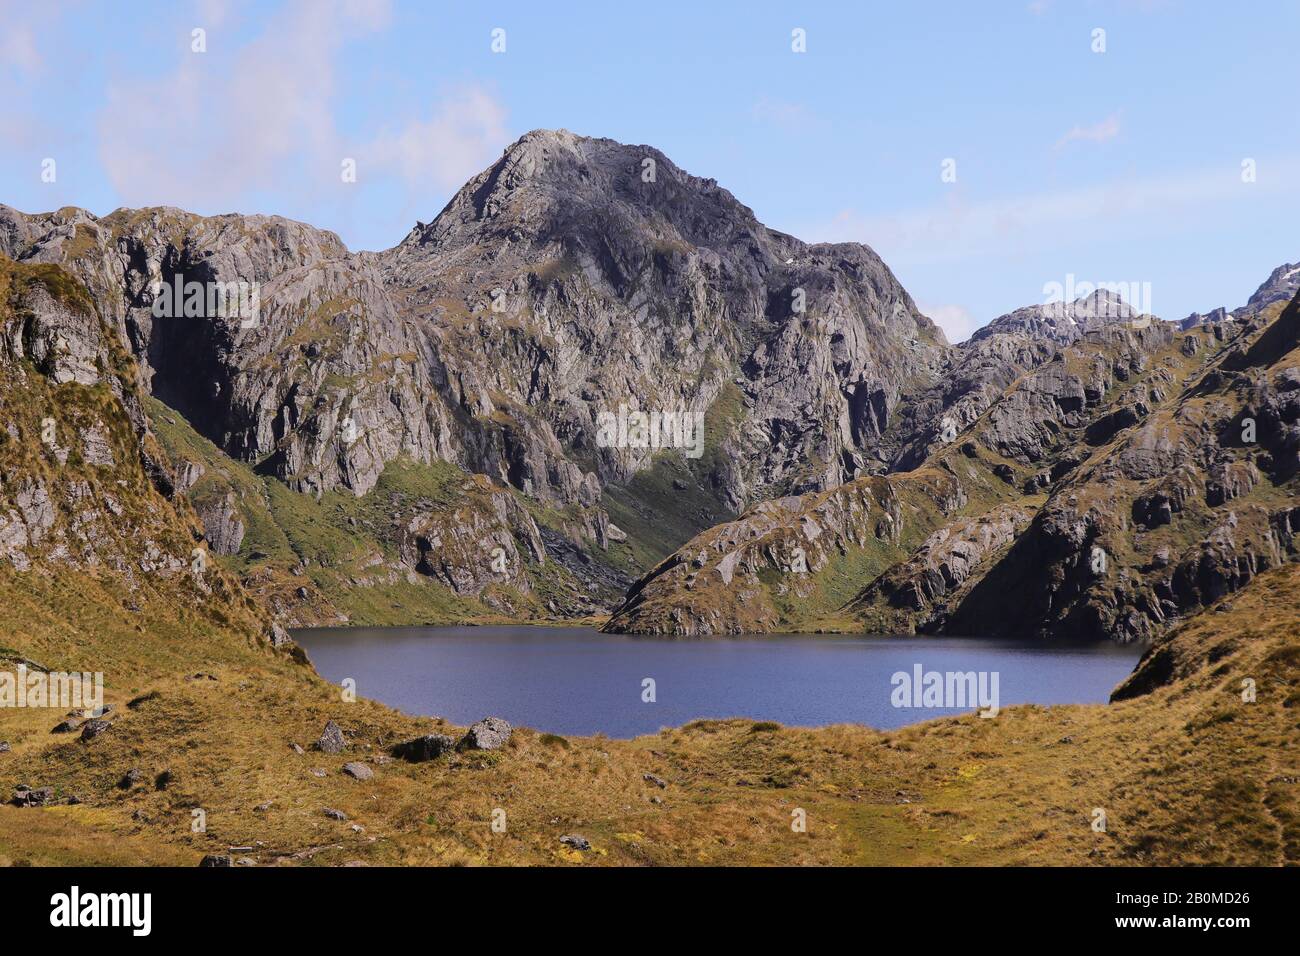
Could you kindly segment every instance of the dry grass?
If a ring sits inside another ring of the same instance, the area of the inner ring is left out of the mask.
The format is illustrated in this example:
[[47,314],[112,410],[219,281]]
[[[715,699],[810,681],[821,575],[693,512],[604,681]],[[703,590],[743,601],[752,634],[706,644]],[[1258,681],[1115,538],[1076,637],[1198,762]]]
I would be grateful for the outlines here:
[[[1177,683],[1109,706],[1014,707],[992,719],[948,718],[884,734],[855,725],[800,730],[742,721],[700,722],[630,741],[557,737],[522,728],[505,749],[420,764],[376,761],[396,739],[447,729],[440,722],[405,717],[371,702],[346,703],[310,670],[232,634],[210,629],[186,642],[97,620],[97,639],[87,646],[76,640],[76,626],[45,623],[39,639],[6,636],[12,650],[60,667],[91,666],[94,647],[113,648],[109,700],[117,707],[114,729],[88,744],[48,731],[63,714],[33,710],[0,712],[0,737],[13,745],[0,759],[0,786],[52,786],[85,802],[45,809],[0,808],[0,860],[35,864],[186,863],[242,845],[259,864],[740,864],[1275,864],[1300,862],[1296,757],[1299,567],[1264,574],[1234,598],[1230,612],[1206,614],[1169,639],[1179,661]],[[292,742],[308,747],[331,717],[349,734],[350,748],[340,756],[294,752]],[[371,762],[376,779],[361,784],[340,772],[348,759]],[[577,831],[592,841],[590,852],[569,850],[557,838]],[[116,783],[133,766],[146,781],[125,792]],[[1239,687],[1246,676],[1256,680],[1257,702],[1243,703]],[[191,833],[192,810],[206,812],[207,833]],[[1093,832],[1093,808],[1107,812],[1106,833]],[[125,701],[148,690],[160,695],[132,710]],[[807,833],[791,830],[795,810],[806,812]],[[493,832],[492,814],[505,810],[506,832]],[[346,823],[324,817],[325,806],[345,811]],[[174,780],[165,790],[152,783],[166,769]],[[642,778],[648,772],[668,782],[663,790]],[[218,679],[189,679],[200,670]]]

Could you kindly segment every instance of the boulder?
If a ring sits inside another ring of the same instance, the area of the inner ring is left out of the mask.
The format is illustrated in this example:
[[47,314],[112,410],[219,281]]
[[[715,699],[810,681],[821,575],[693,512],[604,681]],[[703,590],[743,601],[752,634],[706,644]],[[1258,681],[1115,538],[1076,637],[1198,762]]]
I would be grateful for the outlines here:
[[204,868],[217,867],[230,867],[234,864],[232,857],[228,855],[205,855],[200,862],[199,866]]
[[23,807],[39,807],[46,806],[53,802],[54,794],[53,788],[45,787],[33,789],[25,785],[19,785],[14,791],[11,802],[14,806]]
[[82,726],[80,739],[85,743],[99,736],[112,727],[112,725],[109,721],[101,719],[90,719]]
[[315,746],[317,750],[329,754],[337,754],[342,752],[347,746],[344,736],[340,728],[333,720],[328,720]]
[[435,759],[454,749],[455,743],[451,737],[441,734],[430,734],[394,745],[390,750],[393,756],[412,762],[422,762]]
[[458,745],[459,750],[493,750],[504,746],[511,736],[512,726],[503,719],[495,717],[486,717],[471,726]]
[[365,764],[360,762],[349,762],[344,765],[342,769],[343,773],[359,781],[367,781],[373,779],[374,775],[373,770]]
[[136,768],[132,768],[125,773],[118,783],[118,787],[123,790],[129,789],[141,781],[144,775],[140,769]]
[[278,649],[288,645],[292,643],[292,639],[288,632],[283,626],[277,622],[272,624],[268,640],[272,647]]
[[585,852],[591,850],[591,844],[585,837],[575,834],[565,835],[560,837],[560,842],[578,851]]

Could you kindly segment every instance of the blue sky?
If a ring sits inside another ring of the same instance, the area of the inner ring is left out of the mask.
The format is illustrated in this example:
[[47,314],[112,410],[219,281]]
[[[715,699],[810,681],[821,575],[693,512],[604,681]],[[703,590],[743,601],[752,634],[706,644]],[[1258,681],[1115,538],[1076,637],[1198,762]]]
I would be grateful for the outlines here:
[[[397,244],[416,220],[431,220],[458,186],[530,128],[550,127],[656,146],[693,174],[716,178],[769,225],[808,240],[864,241],[873,247],[954,341],[1010,308],[1043,300],[1046,283],[1150,282],[1152,311],[1167,318],[1242,303],[1276,264],[1300,260],[1300,112],[1294,42],[1300,34],[1300,3],[1165,0],[1031,0],[975,2],[517,3],[312,0],[102,4],[0,0],[0,142],[0,201],[32,213],[74,204],[102,215],[119,206],[170,204],[200,212],[277,213],[336,230],[354,250]],[[357,182],[341,182],[342,159],[357,160]],[[790,49],[795,28],[806,30],[807,53]],[[505,29],[505,53],[491,51],[493,29]],[[41,181],[46,158],[57,161],[55,182]],[[205,30],[206,52],[192,51],[195,28]],[[945,159],[955,159],[956,182],[942,181]],[[1094,52],[1096,29],[1105,30],[1105,52]],[[1242,181],[1247,160],[1254,161],[1254,182]]]

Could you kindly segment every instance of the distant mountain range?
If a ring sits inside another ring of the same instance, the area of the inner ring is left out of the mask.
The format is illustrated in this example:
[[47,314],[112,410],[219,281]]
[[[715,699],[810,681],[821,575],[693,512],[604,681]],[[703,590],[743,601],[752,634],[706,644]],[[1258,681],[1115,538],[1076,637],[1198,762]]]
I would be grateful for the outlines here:
[[[1295,477],[1300,449],[1299,266],[1279,266],[1244,306],[1174,323],[1138,313],[1109,290],[1014,310],[953,347],[867,246],[807,243],[767,228],[716,182],[687,175],[656,149],[539,130],[523,137],[398,245],[381,253],[350,253],[335,234],[272,216],[197,216],[172,208],[28,215],[0,205],[0,248],[25,292],[0,361],[19,377],[26,361],[56,382],[105,383],[123,410],[81,423],[64,463],[111,469],[131,447],[150,481],[176,506],[180,528],[192,504],[202,544],[263,608],[284,623],[415,623],[475,619],[604,619],[610,629],[685,634],[823,628],[1148,639],[1296,553]],[[77,529],[88,507],[111,525],[114,506],[39,470],[7,479],[0,498],[0,552],[15,564],[112,565],[134,582],[140,561]],[[189,282],[206,292],[254,291],[232,311],[181,302]],[[37,439],[10,422],[10,436],[40,460]],[[152,560],[188,562],[186,547]]]

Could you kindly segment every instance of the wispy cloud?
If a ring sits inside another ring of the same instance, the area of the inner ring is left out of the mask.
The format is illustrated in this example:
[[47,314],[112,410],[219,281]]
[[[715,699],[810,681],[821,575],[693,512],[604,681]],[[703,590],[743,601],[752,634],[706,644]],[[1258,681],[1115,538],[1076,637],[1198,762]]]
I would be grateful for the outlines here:
[[1102,143],[1116,138],[1121,131],[1119,114],[1112,114],[1103,120],[1088,126],[1076,125],[1060,137],[1054,145],[1054,149],[1059,151],[1074,142],[1083,142]]
[[[37,39],[38,35],[49,27],[62,14],[62,3],[54,2],[38,5],[15,0],[0,0],[0,77],[9,72],[21,79],[32,79],[42,73],[47,65],[40,50]],[[6,104],[6,113],[12,107]]]
[[980,325],[970,310],[964,306],[956,304],[942,305],[929,305],[918,303],[918,309],[925,315],[931,318],[944,332],[949,341],[955,344],[966,340]]
[[[268,21],[260,34],[228,58],[185,50],[173,73],[160,81],[157,77],[121,79],[110,83],[98,125],[100,156],[111,182],[128,205],[167,202],[195,207],[234,205],[260,188],[319,185],[328,172],[338,170],[340,149],[334,122],[335,56],[349,35],[381,28],[387,19],[387,4],[337,0],[327,3],[297,0]],[[211,49],[221,40],[215,32],[206,38]]]
[[440,189],[455,189],[486,165],[500,149],[507,136],[505,109],[494,96],[481,87],[472,86],[451,90],[434,108],[429,119],[415,119],[396,132],[384,132],[358,150],[362,168],[396,172],[410,188],[426,188],[431,184]]
[[1240,167],[1229,162],[1221,166],[1156,177],[1121,179],[1074,189],[971,201],[953,197],[933,206],[888,214],[866,216],[847,208],[828,221],[808,227],[797,233],[815,241],[856,241],[869,243],[891,263],[938,263],[963,258],[1005,254],[1024,249],[1052,248],[1062,243],[1123,233],[1130,236],[1178,228],[1181,215],[1203,216],[1209,204],[1234,201],[1246,203],[1264,200],[1300,177],[1300,157],[1261,160],[1258,183],[1242,183]]
[[490,160],[506,141],[504,109],[487,91],[476,87],[456,89],[427,105],[424,116],[391,116],[391,126],[366,138],[345,137],[336,121],[342,56],[348,43],[389,26],[390,12],[387,0],[294,0],[264,23],[258,35],[227,55],[216,54],[225,35],[216,27],[237,12],[220,0],[202,0],[199,11],[211,53],[192,53],[187,42],[172,72],[164,78],[122,77],[109,84],[98,124],[100,156],[110,181],[125,205],[173,204],[203,212],[263,209],[266,195],[275,195],[281,207],[309,208],[333,201],[349,205],[358,192],[341,178],[344,160],[355,160],[359,185],[395,176],[407,194],[456,187]]

